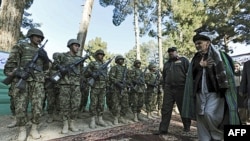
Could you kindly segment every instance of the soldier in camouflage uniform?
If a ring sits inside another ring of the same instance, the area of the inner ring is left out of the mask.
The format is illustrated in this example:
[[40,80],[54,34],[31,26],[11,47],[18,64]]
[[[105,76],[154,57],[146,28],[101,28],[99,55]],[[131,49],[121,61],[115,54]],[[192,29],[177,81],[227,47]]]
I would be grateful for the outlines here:
[[[112,67],[111,68],[109,74],[109,78],[111,85],[112,91],[110,96],[112,105],[111,108],[111,113],[113,114],[114,118],[114,123],[115,125],[119,123],[120,122],[126,124],[127,124],[127,119],[126,121],[125,117],[129,110],[128,96],[127,83],[128,85],[127,68],[126,66],[123,66],[125,58],[123,56],[119,55],[117,57],[116,55],[115,61],[116,65]],[[126,80],[124,83],[123,80]]]
[[149,119],[153,118],[153,111],[156,107],[155,103],[155,99],[157,99],[157,95],[159,86],[160,78],[159,73],[160,72],[156,71],[156,65],[155,65],[152,63],[148,65],[149,73],[146,73],[145,78],[145,82],[147,86],[145,97],[145,104],[146,108],[147,116]]
[[[18,80],[21,79],[26,80],[27,83],[24,89],[15,88],[14,104],[16,117],[17,121],[17,125],[19,128],[18,139],[16,140],[22,141],[26,139],[26,126],[25,126],[28,121],[27,112],[28,105],[30,100],[32,106],[31,111],[31,116],[32,116],[31,120],[32,126],[30,131],[30,135],[35,139],[41,138],[36,126],[40,123],[40,118],[42,114],[42,108],[43,100],[45,96],[44,89],[44,78],[45,76],[44,71],[49,68],[49,60],[46,51],[42,49],[38,51],[39,47],[37,46],[44,40],[44,36],[41,30],[33,28],[33,29],[28,30],[27,36],[30,40],[30,43],[24,43],[18,44],[13,47],[11,51],[4,71],[6,76],[15,76]],[[35,64],[37,67],[41,68],[41,71],[34,71],[32,75],[22,69],[27,65],[29,61],[31,61],[36,53],[38,54],[38,58]],[[21,70],[14,71],[19,68]]]
[[[77,56],[77,52],[79,51],[80,45],[79,41],[75,39],[70,39],[67,44],[67,46],[70,50],[70,51],[63,53],[58,54],[56,59],[54,57],[53,67],[58,70],[62,73],[67,74],[59,80],[59,89],[60,93],[59,96],[60,114],[61,118],[62,116],[63,124],[63,128],[61,132],[64,134],[67,134],[69,129],[70,131],[76,132],[80,130],[75,127],[75,119],[77,118],[79,106],[80,104],[81,95],[80,88],[80,74],[75,74],[74,72],[67,70],[66,66],[70,64],[71,64],[77,60],[81,59],[83,57]],[[80,73],[80,65],[78,65],[77,69]]]
[[[45,81],[45,85],[46,87],[45,88],[45,92],[47,96],[47,107],[48,117],[47,122],[50,123],[54,121],[57,114],[58,116],[60,108],[59,105],[59,85],[55,83],[53,85],[50,81],[49,78],[52,74],[56,73],[55,67],[51,66],[50,70],[48,71],[47,78],[48,81]],[[53,60],[54,60],[58,57],[59,53],[54,53],[53,56]],[[48,82],[51,86],[48,86],[47,85]]]
[[131,105],[132,111],[134,115],[133,121],[138,122],[138,118],[140,120],[145,120],[141,117],[140,113],[142,108],[144,104],[144,97],[145,89],[144,72],[140,69],[141,65],[141,61],[139,60],[135,60],[134,62],[133,69],[130,70],[129,76],[130,80],[132,83],[132,88],[130,93],[131,99]]
[[[96,128],[96,123],[99,125],[104,127],[108,125],[103,121],[103,116],[105,100],[106,91],[107,79],[107,69],[105,70],[99,70],[99,69],[104,63],[103,57],[105,56],[104,51],[100,49],[96,51],[94,55],[95,59],[95,61],[91,61],[88,66],[87,72],[86,73],[86,77],[91,79],[94,80],[92,84],[91,83],[90,100],[90,105],[89,109],[91,116],[91,121],[89,125],[90,128]],[[96,119],[97,117],[97,121]]]
[[82,99],[81,97],[81,102],[79,108],[79,113],[87,111],[86,110],[88,100],[90,87],[88,83],[88,78],[87,78],[84,76],[85,72],[87,69],[87,67],[84,67],[81,77],[81,81],[80,86],[81,95]]
[[154,104],[158,106],[156,108],[157,112],[157,116],[160,116],[161,114],[161,110],[163,102],[163,78],[161,73],[159,71],[160,75],[159,73],[160,77],[160,80],[158,89],[156,103]]

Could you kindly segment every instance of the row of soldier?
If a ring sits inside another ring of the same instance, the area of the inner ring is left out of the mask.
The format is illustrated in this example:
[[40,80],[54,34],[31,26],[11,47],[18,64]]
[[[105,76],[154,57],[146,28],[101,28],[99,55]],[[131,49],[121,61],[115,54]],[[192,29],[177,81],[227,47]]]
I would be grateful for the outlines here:
[[[27,130],[25,125],[29,122],[28,109],[29,102],[31,102],[31,120],[32,126],[29,134],[35,139],[42,137],[38,131],[38,125],[43,112],[43,107],[45,103],[45,92],[47,95],[47,110],[49,115],[48,122],[52,122],[54,113],[58,110],[63,122],[62,133],[66,134],[70,130],[74,132],[79,131],[75,125],[75,121],[80,111],[85,108],[89,91],[90,93],[90,101],[89,110],[91,117],[90,128],[96,128],[96,124],[103,126],[107,125],[103,118],[105,99],[109,110],[114,117],[113,124],[123,123],[127,123],[126,115],[131,108],[134,116],[133,121],[143,120],[140,113],[145,103],[148,118],[151,118],[153,110],[161,108],[162,90],[160,86],[161,80],[161,74],[154,64],[150,64],[147,68],[148,72],[141,70],[141,62],[136,60],[132,69],[128,70],[127,66],[124,63],[125,59],[122,55],[115,56],[115,61],[116,65],[112,66],[108,72],[107,66],[103,67],[104,62],[103,58],[106,54],[101,50],[97,50],[94,55],[96,60],[89,63],[82,72],[80,71],[81,65],[89,56],[81,57],[77,55],[80,45],[79,41],[75,39],[70,39],[67,44],[69,51],[64,53],[53,53],[53,63],[48,58],[47,54],[43,47],[38,48],[44,38],[43,32],[38,29],[30,29],[27,34],[30,42],[18,44],[13,47],[11,51],[8,59],[5,65],[4,72],[7,78],[11,78],[10,89],[9,93],[11,102],[11,109],[16,118],[16,123],[10,126],[18,126],[19,130],[17,140],[25,140],[27,136]],[[159,97],[157,101],[157,96]]]

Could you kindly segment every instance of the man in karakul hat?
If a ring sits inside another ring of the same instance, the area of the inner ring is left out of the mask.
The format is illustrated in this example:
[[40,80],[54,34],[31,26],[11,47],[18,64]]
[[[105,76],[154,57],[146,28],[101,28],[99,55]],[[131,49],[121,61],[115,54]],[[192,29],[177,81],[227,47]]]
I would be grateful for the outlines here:
[[237,110],[237,106],[236,89],[234,84],[233,63],[232,59],[224,52],[216,50],[211,42],[212,37],[210,36],[211,32],[199,32],[193,37],[193,41],[197,50],[190,64],[186,81],[183,102],[182,112],[182,116],[186,118],[191,118],[197,121],[197,125],[198,139],[202,141],[219,140],[223,140],[223,125],[227,124],[234,125],[239,125],[240,122]]

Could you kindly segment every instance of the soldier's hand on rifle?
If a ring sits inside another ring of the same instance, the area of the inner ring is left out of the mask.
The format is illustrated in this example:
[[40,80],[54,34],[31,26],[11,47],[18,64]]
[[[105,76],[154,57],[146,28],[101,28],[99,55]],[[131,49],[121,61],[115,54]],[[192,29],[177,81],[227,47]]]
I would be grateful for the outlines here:
[[116,84],[120,89],[124,89],[125,87],[125,85],[121,82],[117,82]]
[[65,67],[61,66],[58,67],[59,71],[63,74],[66,74],[68,71],[69,70]]
[[45,61],[49,61],[49,59],[47,53],[44,49],[39,49],[38,53],[39,57],[43,59]]
[[98,72],[94,72],[93,71],[92,76],[95,80],[98,80],[99,78],[99,73]]
[[15,71],[14,75],[19,78],[21,78],[25,80],[29,77],[29,74],[26,72],[22,70],[18,70],[20,71]]

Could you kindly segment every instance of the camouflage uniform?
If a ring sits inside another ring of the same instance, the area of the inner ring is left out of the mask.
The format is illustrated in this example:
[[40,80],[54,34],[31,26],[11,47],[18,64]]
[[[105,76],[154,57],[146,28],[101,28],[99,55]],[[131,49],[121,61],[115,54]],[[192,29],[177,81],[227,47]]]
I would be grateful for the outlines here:
[[88,80],[83,74],[81,77],[80,89],[81,93],[81,99],[79,108],[79,112],[85,112],[85,111],[87,107],[88,99],[89,95],[89,91],[90,89],[88,84]]
[[[115,118],[114,123],[114,124],[118,124],[118,118],[120,115],[120,120],[122,123],[126,123],[127,122],[124,118],[128,112],[129,110],[128,95],[128,91],[126,85],[127,84],[122,84],[123,76],[124,74],[127,81],[128,80],[127,73],[125,75],[124,72],[126,68],[127,70],[126,66],[121,65],[118,64],[112,67],[111,68],[109,74],[109,78],[111,85],[112,90],[114,90],[111,93],[111,101],[112,105],[111,108],[111,112]],[[115,60],[116,62],[117,63],[119,59],[125,59],[121,56],[117,56]],[[125,83],[127,83],[126,81]]]
[[[81,97],[80,86],[80,75],[72,72],[69,72],[69,74],[66,74],[59,82],[60,87],[59,89],[60,93],[59,96],[60,114],[64,120],[76,119],[80,102]],[[81,59],[81,57],[72,55],[68,52],[66,53],[62,53],[56,58],[55,59],[53,64],[56,66],[65,66],[72,63],[77,60]],[[77,68],[80,72],[80,66],[79,66]]]
[[[93,84],[91,84],[90,97],[90,103],[89,110],[92,117],[90,125],[90,128],[95,128],[95,119],[97,115],[98,119],[97,124],[98,124],[102,126],[106,126],[106,124],[103,120],[102,118],[104,110],[105,99],[106,93],[107,73],[107,69],[105,70],[100,70],[103,72],[98,72],[99,68],[104,64],[104,61],[102,60],[105,54],[104,54],[103,50],[97,50],[95,53],[96,60],[89,63],[86,75],[90,79],[94,80]],[[98,58],[100,54],[101,56],[102,54],[102,59]]]
[[34,58],[34,54],[38,53],[38,49],[39,49],[38,45],[35,45],[34,40],[38,41],[43,41],[43,34],[40,30],[36,29],[30,29],[27,35],[30,39],[32,43],[26,43],[18,44],[13,47],[11,51],[6,65],[5,66],[5,74],[9,74],[13,72],[14,69],[19,68],[20,70],[14,74],[18,79],[22,78],[27,81],[24,89],[19,89],[15,88],[15,98],[14,96],[15,111],[17,122],[17,126],[19,126],[19,131],[18,140],[24,140],[26,137],[26,130],[25,126],[29,119],[27,115],[27,108],[30,101],[32,106],[31,109],[31,117],[32,127],[29,135],[36,139],[41,137],[37,130],[37,126],[40,122],[40,118],[42,114],[42,106],[45,95],[44,90],[44,76],[45,78],[44,70],[47,70],[49,68],[49,64],[48,59],[45,61],[45,57],[47,58],[47,54],[43,54],[46,56],[42,56],[40,53],[47,53],[43,51],[45,50],[40,50],[38,57],[37,61],[35,63],[41,70],[41,72],[35,70],[29,75],[23,70],[26,65]]
[[156,66],[152,64],[151,63],[148,67],[150,71],[150,72],[145,74],[145,82],[147,85],[147,87],[145,97],[145,104],[148,118],[152,118],[152,114],[153,110],[157,109],[156,108],[155,101],[157,98],[159,83],[159,76],[156,75],[159,75],[157,70],[157,72],[152,68],[156,68]]
[[[142,108],[144,104],[145,85],[145,82],[139,82],[144,80],[139,80],[144,78],[145,77],[141,75],[144,75],[141,69],[140,68],[135,66],[138,63],[142,64],[141,63],[139,60],[136,60],[134,63],[134,65],[135,67],[129,71],[129,76],[131,83],[132,81],[132,86],[130,94],[129,94],[130,96],[132,112],[134,113],[134,121],[138,121],[139,113],[140,113]],[[139,78],[142,77],[144,77],[143,78]]]
[[83,58],[77,55],[78,50],[80,46],[80,44],[78,40],[74,39],[70,39],[67,44],[67,48],[68,46],[70,50],[71,51],[63,53],[59,53],[54,60],[53,65],[54,69],[59,70],[60,73],[65,75],[58,80],[59,88],[59,96],[60,114],[61,118],[62,116],[63,124],[62,133],[64,134],[68,133],[68,129],[69,129],[74,132],[76,132],[80,130],[75,127],[75,119],[77,118],[79,111],[79,107],[81,98],[80,85],[80,69],[81,65],[74,66],[74,71],[70,70],[69,70],[68,66],[71,65],[77,61],[78,61]]
[[160,74],[159,87],[158,86],[157,98],[155,104],[156,105],[158,106],[156,108],[157,112],[158,117],[161,113],[161,110],[163,102],[163,79],[161,73]]
[[[45,80],[45,92],[47,96],[47,111],[49,115],[47,116],[49,116],[47,120],[48,123],[53,122],[54,119],[55,121],[55,115],[59,114],[60,107],[59,102],[59,92],[60,94],[59,88],[60,88],[58,84],[52,84],[49,79],[49,78],[52,74],[56,73],[56,71],[53,66],[52,66],[50,70],[49,70],[47,74],[47,78]],[[58,53],[54,53],[53,55],[53,59],[57,58]],[[49,84],[52,86],[47,86]]]

